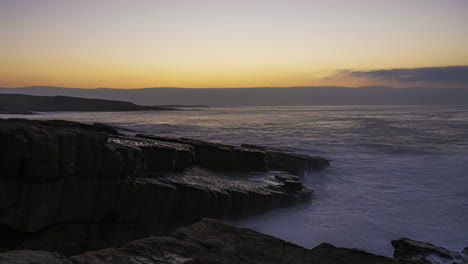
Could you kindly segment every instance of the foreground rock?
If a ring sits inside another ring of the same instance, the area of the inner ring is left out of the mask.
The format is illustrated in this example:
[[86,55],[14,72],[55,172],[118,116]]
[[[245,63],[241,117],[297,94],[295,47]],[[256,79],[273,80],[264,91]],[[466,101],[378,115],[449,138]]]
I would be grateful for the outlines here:
[[[171,139],[148,136],[134,136],[120,135],[112,128],[102,125],[91,125],[62,121],[36,121],[16,119],[0,120],[0,231],[5,235],[0,238],[0,249],[30,249],[56,251],[66,255],[72,255],[88,250],[124,244],[132,240],[150,235],[167,235],[177,227],[187,225],[206,217],[229,219],[302,202],[312,198],[313,192],[302,185],[298,176],[307,170],[320,169],[328,165],[328,161],[321,158],[295,154],[286,151],[230,146],[185,139]],[[283,172],[273,171],[281,166]]]
[[338,248],[328,244],[323,244],[313,249],[309,250],[277,238],[259,233],[249,229],[237,228],[220,221],[211,219],[205,219],[189,227],[179,228],[169,237],[152,237],[135,241],[121,248],[113,248],[86,253],[69,258],[75,263],[182,263],[204,263],[208,264],[215,263],[235,264],[240,263],[260,264],[275,263],[340,264],[349,263],[372,264],[421,263],[416,261],[393,259],[364,252],[357,250]]
[[16,250],[18,251],[13,251],[0,254],[0,264],[72,264],[72,262],[67,258],[56,253],[47,252],[43,251],[21,250]]
[[414,259],[424,261],[427,263],[440,264],[468,264],[468,247],[461,252],[457,252],[433,245],[429,243],[417,241],[407,238],[401,238],[401,239],[392,241],[392,244],[395,249],[394,257]]
[[[185,264],[191,263],[204,264],[237,264],[241,263],[252,264],[278,264],[282,263],[307,264],[416,264],[426,263],[415,260],[407,259],[394,259],[352,249],[338,248],[328,244],[322,244],[311,250],[306,249],[291,243],[247,229],[233,227],[221,221],[212,219],[204,219],[199,222],[188,227],[182,227],[176,230],[172,235],[164,237],[150,237],[132,242],[120,248],[111,248],[83,253],[79,255],[73,256],[68,259],[52,253],[28,251],[17,251],[0,254],[0,264],[7,263],[20,263],[24,264],[33,263],[39,264],[44,263],[56,263],[93,264],[114,263],[118,264],[131,263],[154,264],[158,263]],[[5,262],[5,260],[16,260],[16,262]]]

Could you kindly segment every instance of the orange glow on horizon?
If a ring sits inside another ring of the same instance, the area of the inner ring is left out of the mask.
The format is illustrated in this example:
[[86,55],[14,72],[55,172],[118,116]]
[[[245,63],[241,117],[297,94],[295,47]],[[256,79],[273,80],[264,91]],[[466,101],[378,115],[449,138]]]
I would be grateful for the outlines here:
[[55,0],[29,1],[4,0],[0,7],[0,29],[2,36],[0,49],[0,87],[16,87],[37,85],[88,88],[106,87],[114,88],[169,87],[204,88],[316,86],[340,86],[389,85],[400,87],[425,85],[434,86],[441,85],[436,83],[405,83],[376,81],[363,78],[346,78],[334,75],[339,69],[361,70],[468,65],[468,37],[466,33],[468,2],[435,0],[385,1],[354,0],[345,2],[296,0],[288,2],[257,0],[236,2],[205,0],[194,3],[181,0],[95,1],[87,0],[72,2]]

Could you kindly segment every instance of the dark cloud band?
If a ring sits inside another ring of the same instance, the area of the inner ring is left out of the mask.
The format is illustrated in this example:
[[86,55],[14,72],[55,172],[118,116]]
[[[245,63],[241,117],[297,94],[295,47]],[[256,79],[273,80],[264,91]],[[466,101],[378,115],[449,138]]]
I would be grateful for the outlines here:
[[435,67],[413,68],[404,68],[384,70],[361,71],[343,70],[339,71],[339,75],[344,75],[354,77],[360,77],[378,80],[387,81],[414,82],[427,82],[450,83],[468,83],[468,66],[448,66],[446,67]]

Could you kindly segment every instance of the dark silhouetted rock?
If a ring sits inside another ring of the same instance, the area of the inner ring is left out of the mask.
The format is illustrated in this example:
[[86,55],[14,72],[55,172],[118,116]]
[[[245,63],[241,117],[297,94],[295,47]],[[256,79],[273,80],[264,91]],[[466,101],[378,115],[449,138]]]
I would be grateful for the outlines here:
[[394,253],[394,257],[399,258],[405,258],[419,260],[424,261],[431,264],[464,264],[468,263],[468,248],[465,248],[462,252],[458,252],[435,246],[435,245],[425,242],[418,241],[407,238],[402,238],[398,240],[395,240],[391,242],[395,250]]
[[268,169],[273,170],[285,171],[293,174],[301,176],[305,173],[312,171],[319,171],[323,169],[329,165],[330,162],[331,161],[317,156],[314,157],[285,150],[270,148],[248,144],[242,144],[241,146],[248,149],[254,149],[264,151],[267,153]]
[[[389,258],[354,249],[338,248],[332,245],[324,243],[310,250],[274,237],[259,233],[250,229],[234,227],[224,222],[218,220],[205,218],[199,222],[187,227],[180,227],[170,235],[157,237],[155,236],[137,240],[120,247],[113,247],[94,251],[90,251],[66,258],[53,253],[34,251],[16,251],[0,253],[0,263],[16,263],[26,264],[41,263],[108,264],[140,263],[151,264],[167,263],[174,264],[190,263],[205,264],[237,264],[241,263],[250,264],[282,264],[287,263],[302,264],[427,264],[427,262],[413,259]],[[12,262],[1,262],[1,260],[9,260]]]
[[382,256],[372,254],[361,250],[344,248],[339,248],[327,243],[323,243],[318,246],[312,249],[312,252],[319,261],[317,262],[310,262],[313,263],[342,264],[409,264],[424,264],[426,263],[416,260],[397,258],[394,259]]
[[193,225],[177,229],[170,237],[151,237],[135,241],[121,248],[111,248],[92,252],[88,252],[69,258],[76,264],[87,263],[91,264],[104,263],[168,263],[231,264],[247,263],[252,264],[278,264],[282,263],[307,264],[403,264],[416,264],[421,262],[410,260],[398,260],[372,254],[358,250],[338,248],[328,244],[323,244],[313,249],[309,250],[277,238],[259,233],[249,229],[237,228],[220,221],[211,219],[205,219]]
[[268,171],[267,154],[265,151],[227,145],[202,141],[199,140],[158,137],[158,136],[138,134],[136,137],[144,139],[150,139],[160,141],[178,143],[191,146],[194,150],[195,156],[195,161],[196,165],[207,168],[220,170],[241,171]]
[[[157,230],[171,222],[193,223],[204,217],[223,219],[236,218],[306,201],[313,197],[313,192],[303,186],[298,177],[287,173],[268,171],[268,151],[257,150],[185,139],[168,139],[148,136],[141,137],[118,134],[116,130],[108,126],[98,124],[90,125],[64,121],[36,121],[16,119],[0,120],[0,224],[17,231],[19,237],[26,237],[10,247],[25,249],[54,249],[43,245],[56,245],[59,252],[69,255],[86,250],[106,247],[122,243],[151,234],[164,234],[160,232],[145,232],[140,230]],[[107,241],[96,239],[87,243],[79,243],[78,222],[85,229],[82,233],[92,237],[108,237]],[[133,235],[126,227],[139,226]],[[51,234],[50,229],[62,235]],[[111,233],[120,238],[114,240]],[[68,230],[66,224],[74,225]],[[123,234],[118,234],[120,226]]]
[[159,141],[179,143],[189,145],[193,147],[196,154],[195,161],[197,165],[209,168],[218,169],[223,169],[251,171],[266,171],[271,170],[284,171],[292,174],[301,176],[305,173],[312,171],[320,171],[329,165],[330,161],[320,157],[315,157],[296,153],[289,151],[247,144],[243,144],[239,147],[196,140],[188,139],[167,138],[150,135],[137,134],[136,137],[140,138],[151,139]]
[[41,251],[21,250],[17,250],[19,251],[15,251],[3,253],[0,254],[0,264],[72,264],[72,262],[66,258],[56,253],[45,252]]

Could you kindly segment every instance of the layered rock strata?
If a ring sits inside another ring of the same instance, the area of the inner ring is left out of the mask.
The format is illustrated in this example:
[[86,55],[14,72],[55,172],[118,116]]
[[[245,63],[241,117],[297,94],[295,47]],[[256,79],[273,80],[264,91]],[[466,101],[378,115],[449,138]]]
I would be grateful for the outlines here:
[[81,251],[119,244],[144,236],[168,234],[178,226],[195,222],[204,217],[226,219],[255,213],[308,200],[314,193],[302,185],[298,176],[309,170],[318,170],[328,165],[329,161],[323,158],[306,156],[284,151],[255,147],[238,147],[185,139],[173,139],[142,135],[132,136],[118,134],[113,128],[102,125],[89,125],[64,121],[36,121],[16,119],[0,120],[0,230],[9,237],[1,240],[3,248],[25,248],[55,250],[68,255],[75,254]]

